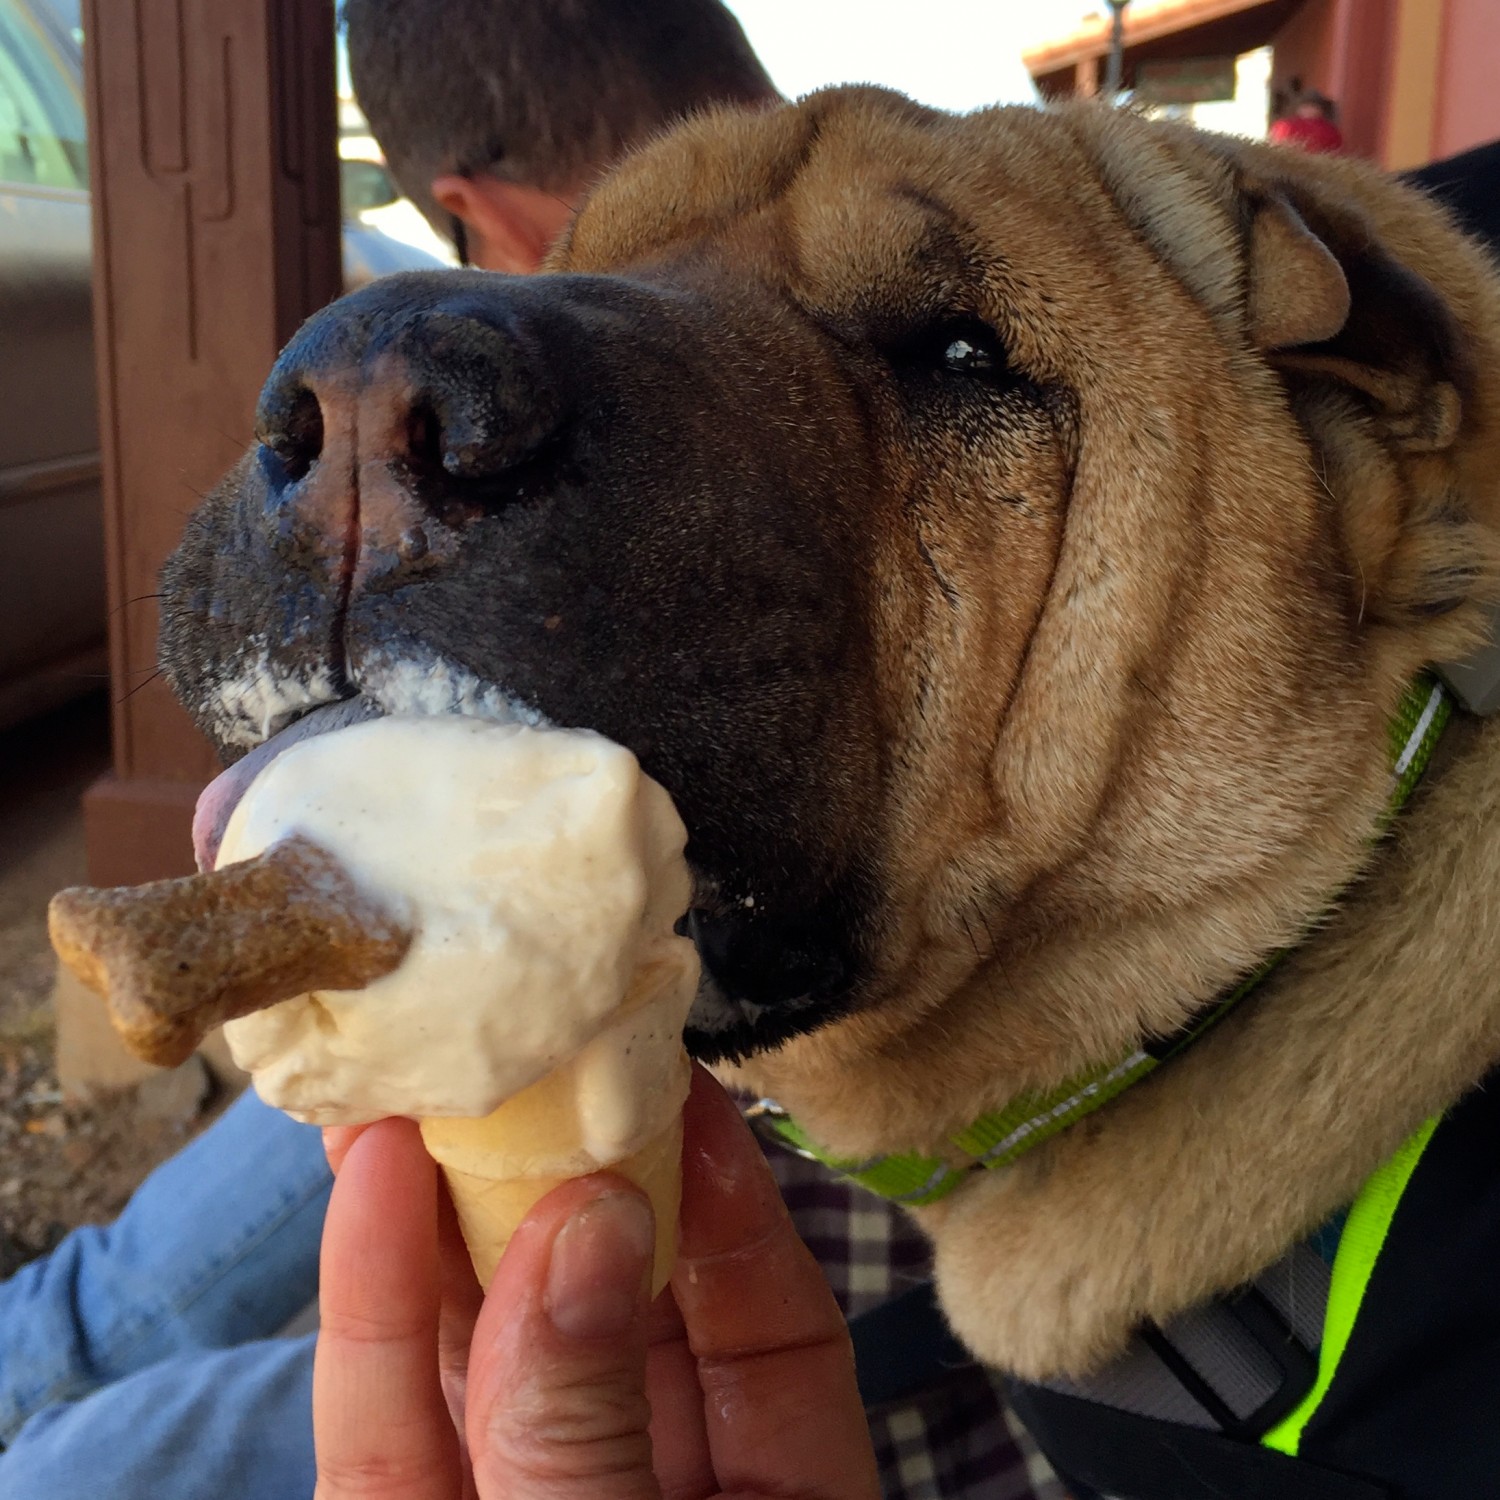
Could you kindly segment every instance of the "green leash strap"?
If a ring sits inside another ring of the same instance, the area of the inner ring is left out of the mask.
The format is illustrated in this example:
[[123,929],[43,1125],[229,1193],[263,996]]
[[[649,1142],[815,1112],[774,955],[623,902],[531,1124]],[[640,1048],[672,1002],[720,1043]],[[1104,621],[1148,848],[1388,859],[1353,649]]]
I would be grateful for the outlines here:
[[[941,1158],[912,1153],[853,1160],[825,1153],[773,1100],[762,1100],[747,1112],[797,1153],[823,1163],[883,1198],[915,1206],[933,1203],[948,1195],[974,1171],[1002,1168],[1098,1109],[1202,1037],[1262,982],[1285,954],[1276,954],[1208,1007],[1183,1030],[1159,1046],[1137,1050],[1113,1064],[1083,1073],[1050,1092],[1018,1098],[1004,1109],[983,1116],[951,1139],[952,1153]],[[1438,677],[1424,672],[1408,687],[1388,728],[1392,786],[1381,831],[1404,805],[1424,771],[1454,708],[1451,692]]]

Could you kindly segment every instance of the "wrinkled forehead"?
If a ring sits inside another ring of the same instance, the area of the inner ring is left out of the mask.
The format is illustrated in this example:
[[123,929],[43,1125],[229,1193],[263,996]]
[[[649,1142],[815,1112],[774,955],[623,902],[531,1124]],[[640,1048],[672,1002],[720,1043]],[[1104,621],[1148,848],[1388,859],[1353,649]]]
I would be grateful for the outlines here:
[[1103,194],[1086,190],[1090,175],[1085,155],[1063,122],[1031,108],[999,108],[962,118],[930,110],[881,89],[831,90],[773,110],[711,113],[688,123],[624,162],[589,199],[553,264],[578,272],[606,272],[661,264],[729,263],[739,275],[757,276],[825,314],[869,321],[887,315],[907,318],[983,301],[983,288],[997,273],[1012,278],[1082,256],[1099,240]]

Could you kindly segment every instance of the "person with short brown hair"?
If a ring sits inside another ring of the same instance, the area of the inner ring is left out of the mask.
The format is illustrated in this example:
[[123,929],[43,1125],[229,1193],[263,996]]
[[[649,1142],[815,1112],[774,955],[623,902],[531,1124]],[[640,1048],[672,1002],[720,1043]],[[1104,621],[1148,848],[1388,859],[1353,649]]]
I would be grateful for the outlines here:
[[719,0],[496,0],[480,6],[469,0],[345,0],[349,58],[356,94],[397,182],[440,233],[454,241],[462,259],[491,270],[532,271],[561,231],[590,182],[626,151],[688,114],[718,104],[760,104],[779,97],[735,18]]

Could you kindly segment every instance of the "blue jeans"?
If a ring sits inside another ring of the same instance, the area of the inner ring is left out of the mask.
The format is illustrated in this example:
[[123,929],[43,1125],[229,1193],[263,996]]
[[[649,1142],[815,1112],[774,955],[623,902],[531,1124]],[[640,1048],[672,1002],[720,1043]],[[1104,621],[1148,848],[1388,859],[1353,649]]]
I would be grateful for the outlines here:
[[310,1395],[313,1338],[273,1338],[316,1296],[318,1250],[331,1182],[317,1129],[297,1124],[247,1092],[217,1123],[149,1177],[112,1227],[77,1229],[52,1253],[0,1286],[0,1500],[305,1500],[315,1488]]

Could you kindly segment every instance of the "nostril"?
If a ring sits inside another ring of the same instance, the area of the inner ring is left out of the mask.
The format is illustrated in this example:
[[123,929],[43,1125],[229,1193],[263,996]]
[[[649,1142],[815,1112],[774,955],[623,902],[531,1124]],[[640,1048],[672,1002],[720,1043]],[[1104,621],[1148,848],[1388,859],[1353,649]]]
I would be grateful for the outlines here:
[[414,403],[406,418],[404,459],[414,474],[431,481],[497,481],[512,473],[533,456],[527,434],[493,421],[491,425],[502,428],[501,437],[474,431],[475,424],[466,413],[447,412],[432,402],[424,400]]
[[515,465],[520,455],[512,451],[509,443],[470,435],[464,428],[473,425],[450,415],[446,421],[433,404],[419,401],[409,412],[406,427],[406,458],[416,472],[435,478],[445,477],[456,480],[478,480],[496,477]]
[[323,414],[317,396],[307,386],[297,386],[270,410],[263,409],[257,437],[281,462],[294,482],[305,476],[322,453],[324,438]]
[[442,445],[442,424],[437,414],[430,404],[416,403],[408,414],[406,428],[406,455],[413,468],[423,474],[435,474],[444,468],[444,455]]

